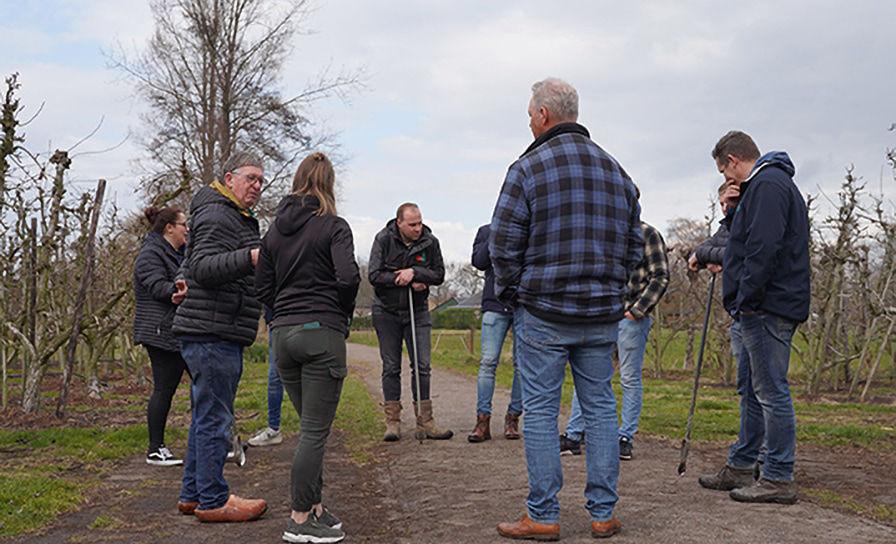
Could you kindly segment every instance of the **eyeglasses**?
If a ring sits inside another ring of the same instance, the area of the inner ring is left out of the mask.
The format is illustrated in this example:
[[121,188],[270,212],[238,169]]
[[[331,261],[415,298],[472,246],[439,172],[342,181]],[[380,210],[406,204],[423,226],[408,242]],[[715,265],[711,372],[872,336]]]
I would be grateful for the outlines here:
[[242,173],[237,170],[232,173],[241,176],[245,178],[252,184],[256,184],[256,183],[260,186],[264,185],[265,180],[263,176],[259,176],[254,174],[246,174]]
[[187,226],[187,222],[185,221],[181,222],[177,222],[177,221],[173,223],[175,225],[182,226],[186,227]]

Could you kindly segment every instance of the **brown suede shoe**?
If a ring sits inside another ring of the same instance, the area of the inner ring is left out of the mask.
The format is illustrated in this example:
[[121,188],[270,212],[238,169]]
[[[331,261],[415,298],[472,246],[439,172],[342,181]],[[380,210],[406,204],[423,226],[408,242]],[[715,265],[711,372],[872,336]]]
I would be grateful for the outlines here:
[[245,499],[231,494],[227,502],[221,507],[209,510],[195,509],[194,514],[201,522],[242,522],[255,520],[261,517],[267,509],[266,501],[262,499]]
[[560,524],[545,524],[532,521],[528,516],[528,514],[524,514],[518,522],[510,522],[500,523],[497,527],[497,531],[501,536],[514,539],[527,539],[545,541],[555,541],[560,539]]
[[520,414],[509,412],[505,415],[504,432],[504,438],[510,440],[516,440],[521,438],[519,430],[519,420]]
[[592,536],[596,538],[605,538],[613,536],[621,530],[621,522],[614,515],[609,521],[601,522],[593,521],[591,524],[591,528]]
[[195,511],[199,504],[198,501],[179,501],[177,504],[177,508],[180,513],[184,515],[193,515]]
[[479,443],[491,439],[490,428],[490,414],[479,413],[481,414],[477,414],[477,420],[476,425],[472,433],[467,438],[469,443]]

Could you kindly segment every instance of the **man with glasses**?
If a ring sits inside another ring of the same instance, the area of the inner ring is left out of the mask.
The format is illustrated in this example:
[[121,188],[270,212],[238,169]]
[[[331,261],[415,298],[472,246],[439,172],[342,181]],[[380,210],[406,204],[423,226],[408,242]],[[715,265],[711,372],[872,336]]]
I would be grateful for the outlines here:
[[186,299],[177,307],[172,330],[181,339],[183,356],[192,376],[192,417],[178,509],[183,514],[193,514],[202,522],[238,522],[256,519],[266,512],[266,502],[261,499],[244,499],[231,494],[222,471],[231,444],[230,431],[234,423],[234,399],[242,371],[243,349],[255,340],[261,308],[255,294],[254,277],[260,246],[259,225],[251,209],[259,200],[263,179],[263,166],[257,156],[237,151],[231,155],[223,170],[222,182],[216,180],[196,193],[190,205],[191,234],[180,274],[188,289]]

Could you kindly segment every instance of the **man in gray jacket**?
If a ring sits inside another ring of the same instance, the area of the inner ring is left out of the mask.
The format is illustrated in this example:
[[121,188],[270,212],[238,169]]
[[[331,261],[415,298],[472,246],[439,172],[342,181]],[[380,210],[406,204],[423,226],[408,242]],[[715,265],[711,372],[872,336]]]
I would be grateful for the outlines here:
[[181,274],[188,287],[187,297],[177,308],[172,330],[181,339],[183,356],[192,376],[192,417],[178,510],[185,514],[194,514],[202,522],[236,522],[257,519],[267,510],[263,499],[244,499],[231,494],[222,471],[230,445],[229,433],[234,421],[234,401],[242,370],[243,349],[255,340],[261,308],[255,294],[254,271],[258,259],[260,240],[258,222],[250,209],[258,202],[263,181],[262,162],[249,153],[233,153],[225,166],[221,182],[215,181],[195,194],[190,207],[191,234]]

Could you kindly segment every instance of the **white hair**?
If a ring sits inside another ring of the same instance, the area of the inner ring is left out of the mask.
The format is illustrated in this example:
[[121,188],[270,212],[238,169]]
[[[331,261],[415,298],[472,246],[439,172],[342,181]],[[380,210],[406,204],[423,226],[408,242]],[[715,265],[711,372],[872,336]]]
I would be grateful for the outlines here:
[[569,121],[576,121],[578,117],[578,94],[574,87],[565,81],[558,78],[548,78],[532,84],[532,103],[535,108],[544,107],[560,120]]

